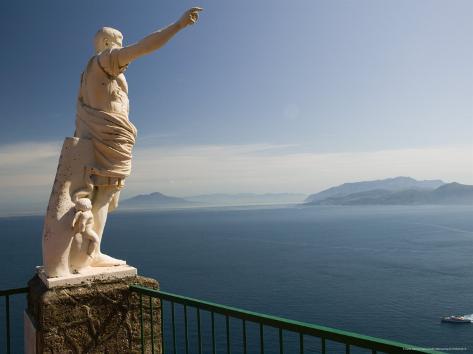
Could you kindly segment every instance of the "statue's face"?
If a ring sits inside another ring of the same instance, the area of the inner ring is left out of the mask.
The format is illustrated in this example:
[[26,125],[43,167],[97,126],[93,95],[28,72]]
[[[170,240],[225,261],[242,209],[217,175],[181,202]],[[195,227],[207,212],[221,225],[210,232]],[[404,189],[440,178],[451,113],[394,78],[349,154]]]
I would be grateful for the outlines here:
[[123,46],[123,36],[120,32],[120,34],[117,34],[114,39],[114,42],[113,42],[117,47],[122,48]]
[[104,27],[97,32],[94,41],[95,49],[97,53],[99,53],[106,49],[119,48],[123,48],[123,36],[121,32],[115,29],[108,27]]
[[103,39],[103,44],[105,48],[123,48],[123,36],[122,34],[118,32],[112,36],[108,36]]

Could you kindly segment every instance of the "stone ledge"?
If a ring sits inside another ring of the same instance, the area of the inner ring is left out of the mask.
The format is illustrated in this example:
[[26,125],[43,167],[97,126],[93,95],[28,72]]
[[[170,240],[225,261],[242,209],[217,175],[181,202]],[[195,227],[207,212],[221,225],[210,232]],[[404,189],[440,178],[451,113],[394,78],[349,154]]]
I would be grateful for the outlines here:
[[[135,284],[154,289],[158,289],[159,285],[156,280],[139,276],[99,281],[73,286],[48,289],[42,280],[36,275],[28,284],[29,288],[27,313],[34,329],[35,336],[30,345],[39,353],[88,353],[92,354],[115,353],[141,353],[140,299],[139,295],[130,291],[128,286]],[[162,350],[160,340],[161,302],[157,299],[143,302],[143,332],[145,340],[145,353],[151,352],[150,341],[152,330],[155,341],[155,353],[160,354]],[[150,306],[151,302],[153,307],[153,314],[154,328],[150,328]],[[30,354],[35,351],[25,351]]]
[[77,274],[72,274],[66,277],[62,277],[48,278],[45,273],[42,266],[37,267],[37,274],[47,288],[50,289],[57,287],[64,287],[75,286],[83,284],[83,285],[97,281],[117,280],[138,275],[137,274],[137,269],[128,265],[119,265],[121,266],[103,267],[90,267]]

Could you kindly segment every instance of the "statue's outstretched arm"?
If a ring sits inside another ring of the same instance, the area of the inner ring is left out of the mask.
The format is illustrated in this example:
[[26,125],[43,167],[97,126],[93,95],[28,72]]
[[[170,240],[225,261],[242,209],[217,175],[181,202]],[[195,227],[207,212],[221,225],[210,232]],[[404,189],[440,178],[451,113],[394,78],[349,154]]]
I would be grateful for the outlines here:
[[120,67],[127,65],[137,58],[157,50],[165,44],[178,32],[189,25],[196,23],[200,11],[203,9],[199,7],[193,7],[185,12],[178,21],[165,28],[151,34],[136,43],[126,47],[118,49],[118,58]]

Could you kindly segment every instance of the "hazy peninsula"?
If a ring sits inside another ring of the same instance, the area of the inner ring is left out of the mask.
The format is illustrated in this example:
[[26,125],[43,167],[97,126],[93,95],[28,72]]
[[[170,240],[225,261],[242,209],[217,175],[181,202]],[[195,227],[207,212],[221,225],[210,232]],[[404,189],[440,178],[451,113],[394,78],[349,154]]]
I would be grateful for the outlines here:
[[349,183],[327,189],[318,193],[310,195],[305,201],[305,205],[455,205],[473,205],[473,186],[456,183],[445,183],[440,180],[427,180],[419,181],[409,177],[397,177],[382,180],[368,181]]

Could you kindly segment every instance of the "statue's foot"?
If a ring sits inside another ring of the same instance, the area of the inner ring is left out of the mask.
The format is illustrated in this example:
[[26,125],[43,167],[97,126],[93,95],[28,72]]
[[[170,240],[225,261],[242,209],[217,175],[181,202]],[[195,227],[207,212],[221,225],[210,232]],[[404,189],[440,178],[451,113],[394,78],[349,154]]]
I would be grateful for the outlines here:
[[97,253],[93,258],[92,262],[91,262],[90,266],[95,267],[107,267],[112,266],[125,265],[127,261],[117,259],[102,253]]

